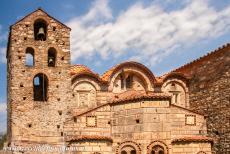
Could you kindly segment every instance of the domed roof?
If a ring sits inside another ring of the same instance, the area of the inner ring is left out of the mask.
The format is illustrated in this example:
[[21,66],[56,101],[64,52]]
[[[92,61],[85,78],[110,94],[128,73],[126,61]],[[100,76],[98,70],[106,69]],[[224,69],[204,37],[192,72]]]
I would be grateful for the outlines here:
[[89,70],[91,69],[87,67],[87,66],[79,64],[75,65],[73,65],[70,70],[70,74],[72,75],[87,74],[92,74],[96,75],[93,71]]
[[129,61],[121,63],[117,65],[116,65],[104,73],[101,77],[103,81],[107,81],[108,82],[113,74],[118,70],[126,66],[134,66],[140,68],[144,71],[145,71],[147,75],[152,82],[155,82],[155,77],[152,73],[147,67],[140,63],[132,61]]
[[72,76],[72,80],[76,80],[74,79],[78,76],[84,75],[94,78],[101,83],[105,83],[106,82],[102,81],[99,75],[99,74],[93,72],[91,69],[84,65],[78,64],[77,65],[73,65],[70,70],[70,75]]

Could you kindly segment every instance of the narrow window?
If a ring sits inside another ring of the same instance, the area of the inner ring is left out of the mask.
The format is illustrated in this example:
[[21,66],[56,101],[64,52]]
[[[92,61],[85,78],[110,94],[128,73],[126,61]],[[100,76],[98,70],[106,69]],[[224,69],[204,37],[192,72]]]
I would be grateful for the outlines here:
[[56,53],[57,53],[55,49],[56,48],[50,48],[48,51],[48,67],[55,67],[56,63]]
[[35,21],[34,24],[34,36],[35,40],[39,40],[44,41],[46,40],[47,32],[47,25],[45,21],[41,19],[39,19]]
[[30,47],[29,46],[26,50],[26,59],[25,63],[26,61],[26,66],[31,66],[29,67],[34,66],[34,49]]
[[48,84],[48,80],[46,75],[41,73],[38,74],[34,77],[33,84],[34,97],[34,101],[47,101],[47,96]]
[[128,89],[132,88],[132,76],[128,76],[126,79],[126,88]]
[[121,87],[121,89],[124,89],[124,79],[122,74],[120,74]]
[[178,93],[173,94],[175,95],[175,102],[177,105],[178,99]]
[[179,96],[179,93],[181,92],[177,91],[171,91],[172,95],[173,95],[172,98],[172,102],[176,104],[177,104],[179,99],[178,100]]

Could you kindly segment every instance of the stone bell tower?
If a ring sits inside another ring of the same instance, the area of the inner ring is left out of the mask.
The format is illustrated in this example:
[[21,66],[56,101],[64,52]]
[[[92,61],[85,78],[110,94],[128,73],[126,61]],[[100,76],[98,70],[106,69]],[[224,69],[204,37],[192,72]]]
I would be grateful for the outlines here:
[[40,8],[20,20],[10,27],[10,32],[9,36],[7,53],[8,99],[8,136],[9,144],[18,145],[23,145],[29,143],[39,143],[58,144],[62,143],[63,137],[63,122],[65,118],[67,105],[70,93],[71,79],[69,74],[70,64],[70,28],[60,22],[47,14],[47,13]]

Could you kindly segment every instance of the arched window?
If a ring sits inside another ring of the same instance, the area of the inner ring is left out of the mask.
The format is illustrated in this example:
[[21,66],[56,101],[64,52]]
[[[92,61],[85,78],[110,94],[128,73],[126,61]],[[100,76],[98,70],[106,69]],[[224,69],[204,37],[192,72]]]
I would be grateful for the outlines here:
[[84,108],[92,108],[96,106],[96,89],[90,82],[86,82],[82,81],[84,82],[79,82],[74,88],[73,90],[77,97],[76,98],[77,105],[76,105],[79,109]]
[[120,74],[121,87],[121,89],[124,89],[124,79],[122,74]]
[[164,148],[163,147],[159,145],[155,145],[152,149],[151,154],[166,154],[164,152]]
[[147,154],[168,154],[168,148],[166,144],[160,141],[154,141],[150,143],[147,147]]
[[141,149],[138,144],[132,141],[126,141],[122,143],[117,147],[116,152],[116,154],[141,154]]
[[47,96],[48,84],[48,80],[46,75],[41,73],[37,74],[34,78],[33,83],[34,101],[47,101]]
[[48,53],[48,62],[47,60],[48,64],[48,67],[55,67],[56,63],[56,55],[57,53],[55,48],[49,48]]
[[37,19],[34,23],[34,36],[35,40],[39,40],[44,41],[46,40],[47,32],[47,23],[42,19]]
[[121,150],[121,154],[136,154],[136,150],[133,146],[127,145],[128,146],[124,146]]
[[128,89],[132,88],[132,81],[133,83],[132,76],[130,74],[126,79],[126,88]]
[[28,66],[34,66],[34,49],[30,47],[29,46],[26,50],[26,59],[25,63],[26,61],[25,65]]
[[162,89],[162,91],[170,93],[172,97],[171,102],[171,103],[182,107],[186,107],[188,106],[186,102],[187,102],[187,96],[186,96],[187,94],[186,89],[187,89],[185,84],[181,81],[176,79],[171,79],[167,81],[163,84]]
[[144,80],[143,76],[135,72],[132,72],[128,71],[126,72],[122,72],[117,75],[113,81],[113,92],[116,93],[125,92],[123,91],[130,90],[143,91],[147,90],[148,86],[145,79]]

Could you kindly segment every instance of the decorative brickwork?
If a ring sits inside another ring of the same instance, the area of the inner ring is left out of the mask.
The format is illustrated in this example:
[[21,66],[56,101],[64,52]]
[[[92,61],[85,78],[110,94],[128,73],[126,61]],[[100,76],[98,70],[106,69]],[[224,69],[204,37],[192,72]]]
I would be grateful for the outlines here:
[[196,125],[196,116],[194,115],[185,115],[185,124],[188,125]]
[[96,127],[97,125],[97,121],[96,116],[87,116],[86,119],[86,126],[89,127]]
[[[147,67],[137,62],[126,62],[116,65],[101,76],[91,70],[85,65],[70,65],[70,28],[51,17],[44,11],[39,8],[10,27],[7,53],[8,107],[8,146],[35,146],[45,144],[59,148],[65,145],[77,148],[79,153],[86,154],[98,153],[109,154],[133,153],[140,154],[152,153],[177,154],[195,154],[201,152],[211,154],[212,143],[214,142],[215,150],[221,153],[229,152],[229,127],[229,100],[230,96],[229,69],[229,58],[230,44],[207,56],[166,74],[161,77],[155,77]],[[35,153],[33,152],[23,151],[20,153]],[[214,139],[207,137],[208,133]],[[208,128],[206,128],[206,115]],[[72,153],[65,150],[66,154]]]
[[[124,151],[127,152],[127,153],[131,151],[131,150],[135,150],[136,154],[141,154],[141,149],[139,145],[140,144],[135,143],[137,142],[129,141],[124,141],[126,142],[122,142],[121,145],[120,143],[116,150],[116,154],[121,154],[123,150]],[[126,149],[124,148],[129,147],[131,148],[126,148],[130,151],[126,151]]]
[[147,154],[152,154],[153,150],[156,154],[156,152],[154,151],[154,147],[160,147],[157,149],[155,150],[158,150],[159,153],[159,150],[162,150],[164,154],[168,154],[169,152],[167,145],[163,142],[161,141],[154,141],[150,143],[147,147]]

